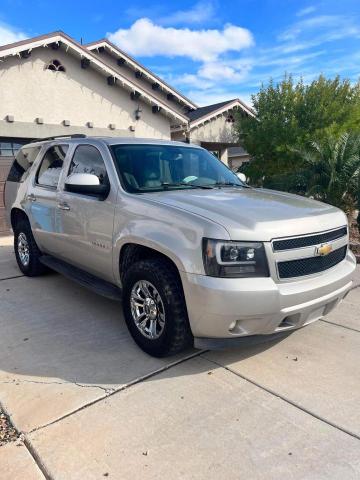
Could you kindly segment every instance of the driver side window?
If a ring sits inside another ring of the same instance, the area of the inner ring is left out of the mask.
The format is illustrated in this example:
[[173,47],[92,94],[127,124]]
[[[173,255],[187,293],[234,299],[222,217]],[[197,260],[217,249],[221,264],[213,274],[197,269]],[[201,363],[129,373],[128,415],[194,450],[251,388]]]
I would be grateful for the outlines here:
[[69,169],[68,175],[79,173],[85,173],[92,174],[96,175],[99,179],[101,185],[109,183],[106,169],[104,161],[101,154],[97,148],[93,146],[89,145],[81,145],[76,148]]

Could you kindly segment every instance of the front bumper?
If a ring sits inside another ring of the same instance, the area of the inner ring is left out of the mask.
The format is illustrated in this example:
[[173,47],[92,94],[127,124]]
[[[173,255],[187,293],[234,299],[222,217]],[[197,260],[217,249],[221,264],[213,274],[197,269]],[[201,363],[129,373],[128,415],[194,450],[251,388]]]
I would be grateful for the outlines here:
[[201,339],[205,340],[224,339],[236,339],[256,335],[269,335],[285,333],[308,324],[328,314],[344,297],[352,287],[356,261],[354,256],[349,250],[346,258],[336,266],[320,274],[309,277],[287,282],[275,282],[271,277],[263,278],[229,279],[212,277],[182,272],[181,274],[191,329],[198,345]]

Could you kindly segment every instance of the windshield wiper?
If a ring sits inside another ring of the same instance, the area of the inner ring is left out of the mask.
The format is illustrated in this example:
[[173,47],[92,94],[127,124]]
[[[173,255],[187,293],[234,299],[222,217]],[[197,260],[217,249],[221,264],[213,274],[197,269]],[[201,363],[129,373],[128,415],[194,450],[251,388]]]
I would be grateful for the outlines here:
[[214,188],[210,185],[195,185],[184,182],[170,183],[166,182],[162,182],[161,185],[165,189],[172,187],[184,186],[192,188],[201,189],[211,189]]
[[216,187],[238,187],[245,188],[249,188],[251,187],[245,184],[239,184],[232,182],[217,182],[213,184],[211,184],[211,186]]

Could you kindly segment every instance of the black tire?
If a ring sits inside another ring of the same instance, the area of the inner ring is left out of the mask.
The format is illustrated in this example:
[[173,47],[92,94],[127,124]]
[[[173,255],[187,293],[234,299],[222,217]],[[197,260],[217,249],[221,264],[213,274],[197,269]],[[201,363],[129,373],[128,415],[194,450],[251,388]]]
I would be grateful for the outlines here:
[[[29,222],[25,219],[20,219],[14,227],[14,249],[16,258],[19,268],[24,275],[32,277],[41,275],[45,273],[47,269],[44,265],[40,263],[41,252],[38,247],[33,236]],[[23,262],[20,257],[19,236],[21,239],[21,235],[25,237],[28,246],[29,258],[28,264]]]
[[[132,265],[125,274],[123,280],[123,306],[125,318],[128,328],[133,338],[140,348],[151,356],[158,357],[163,357],[172,355],[183,350],[194,343],[189,324],[184,296],[179,276],[174,266],[165,260],[157,258],[139,261]],[[133,287],[140,281],[146,281],[151,283],[157,290],[161,298],[165,313],[165,323],[162,331],[159,337],[151,339],[146,337],[139,329],[136,324],[131,307],[131,294]]]

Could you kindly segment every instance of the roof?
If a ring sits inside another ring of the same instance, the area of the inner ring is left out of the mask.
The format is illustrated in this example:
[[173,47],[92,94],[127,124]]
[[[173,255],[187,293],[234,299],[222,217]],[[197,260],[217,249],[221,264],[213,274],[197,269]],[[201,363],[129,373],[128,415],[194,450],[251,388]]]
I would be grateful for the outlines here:
[[0,58],[18,55],[23,51],[30,51],[36,48],[46,46],[52,43],[63,43],[68,51],[69,47],[81,58],[88,58],[91,62],[91,66],[102,73],[117,79],[122,87],[127,88],[131,91],[137,91],[141,94],[142,100],[147,101],[152,105],[156,105],[162,107],[162,113],[166,113],[176,118],[182,122],[187,122],[188,120],[185,114],[180,113],[170,106],[160,100],[149,92],[142,88],[138,85],[104,62],[87,48],[79,43],[75,40],[61,31],[56,31],[47,34],[1,46],[0,49]]
[[86,44],[85,47],[91,51],[100,47],[106,47],[110,50],[117,54],[116,55],[126,59],[127,63],[139,70],[145,73],[150,79],[163,85],[165,89],[172,93],[181,99],[187,105],[192,108],[198,108],[197,104],[192,101],[185,96],[177,90],[171,86],[162,79],[148,69],[131,56],[122,50],[106,38]]
[[237,98],[235,99],[229,100],[222,102],[202,107],[195,110],[187,113],[187,117],[189,118],[190,122],[190,126],[194,126],[199,123],[203,123],[203,121],[207,120],[214,116],[221,114],[236,107],[238,107],[242,110],[249,115],[254,116],[254,113],[250,107],[249,107],[243,102]]
[[194,121],[198,119],[208,115],[217,110],[234,101],[235,100],[230,100],[226,101],[210,105],[198,108],[197,109],[193,111],[188,113],[187,115],[190,120],[190,121]]

